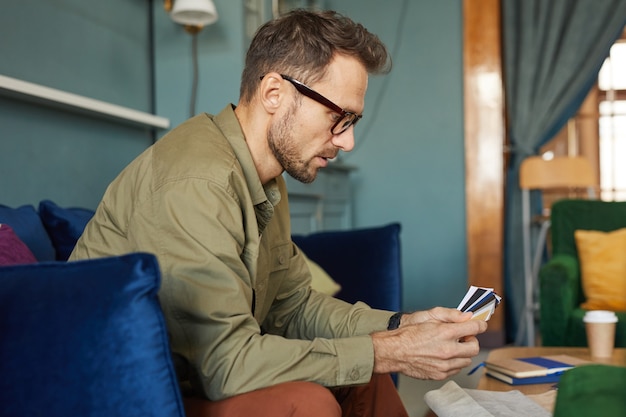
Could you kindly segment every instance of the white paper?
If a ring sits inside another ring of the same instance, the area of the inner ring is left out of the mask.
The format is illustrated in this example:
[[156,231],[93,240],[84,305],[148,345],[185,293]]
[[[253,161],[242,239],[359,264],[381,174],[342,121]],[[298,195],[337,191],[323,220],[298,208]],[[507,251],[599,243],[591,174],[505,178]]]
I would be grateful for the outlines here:
[[424,399],[431,409],[440,417],[456,417],[460,416],[467,417],[551,417],[551,413],[517,390],[502,392],[471,389],[463,389],[453,381],[449,381],[439,389],[430,391],[424,395]]

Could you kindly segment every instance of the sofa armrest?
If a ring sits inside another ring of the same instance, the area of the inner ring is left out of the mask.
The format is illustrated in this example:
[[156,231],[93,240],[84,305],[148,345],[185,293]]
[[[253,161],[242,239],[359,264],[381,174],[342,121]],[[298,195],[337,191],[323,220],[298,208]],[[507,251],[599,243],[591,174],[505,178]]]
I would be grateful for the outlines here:
[[567,335],[569,319],[573,311],[580,303],[580,274],[578,260],[571,255],[557,254],[540,269],[539,275],[540,293],[539,297],[540,305],[540,328],[543,346],[563,346]]

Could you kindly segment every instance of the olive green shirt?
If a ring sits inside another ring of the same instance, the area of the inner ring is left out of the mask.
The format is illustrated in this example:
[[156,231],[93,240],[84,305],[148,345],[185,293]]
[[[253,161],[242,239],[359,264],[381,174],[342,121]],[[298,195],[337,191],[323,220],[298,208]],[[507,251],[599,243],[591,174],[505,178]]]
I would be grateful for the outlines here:
[[310,273],[299,250],[291,240],[289,210],[284,179],[280,176],[262,186],[233,108],[230,104],[217,116],[202,114],[183,123],[137,157],[111,184],[71,255],[70,260],[111,256],[140,251],[157,255],[162,274],[162,286],[159,293],[181,386],[214,400],[288,381],[305,380],[331,387],[369,382],[373,369],[373,346],[369,333],[385,329],[392,313],[371,309],[363,303],[350,304],[310,290]]

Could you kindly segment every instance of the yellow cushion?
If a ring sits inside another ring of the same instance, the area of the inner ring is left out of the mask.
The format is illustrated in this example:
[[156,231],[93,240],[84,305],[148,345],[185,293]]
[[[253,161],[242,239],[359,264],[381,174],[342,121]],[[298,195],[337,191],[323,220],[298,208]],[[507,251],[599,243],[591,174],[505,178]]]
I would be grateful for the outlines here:
[[580,307],[589,310],[599,310],[626,311],[626,228],[608,232],[585,230],[575,230],[575,237],[581,268],[582,287],[586,300]]
[[337,294],[341,290],[341,286],[332,279],[318,264],[311,260],[303,253],[304,256],[312,275],[312,281],[311,286],[315,291],[333,296]]

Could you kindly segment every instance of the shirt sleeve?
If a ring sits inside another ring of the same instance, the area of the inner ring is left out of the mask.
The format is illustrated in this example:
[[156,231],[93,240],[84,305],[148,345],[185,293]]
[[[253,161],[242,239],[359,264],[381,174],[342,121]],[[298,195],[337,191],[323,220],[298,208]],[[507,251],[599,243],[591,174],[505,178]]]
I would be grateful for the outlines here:
[[310,288],[311,279],[310,272],[302,254],[297,246],[293,245],[295,254],[290,261],[287,278],[283,281],[271,310],[262,326],[272,333],[279,334],[292,339],[306,339],[310,340],[316,337],[322,337],[332,339],[339,339],[370,334],[387,328],[389,319],[393,312],[372,309],[363,302],[351,304],[328,295],[316,292]]

